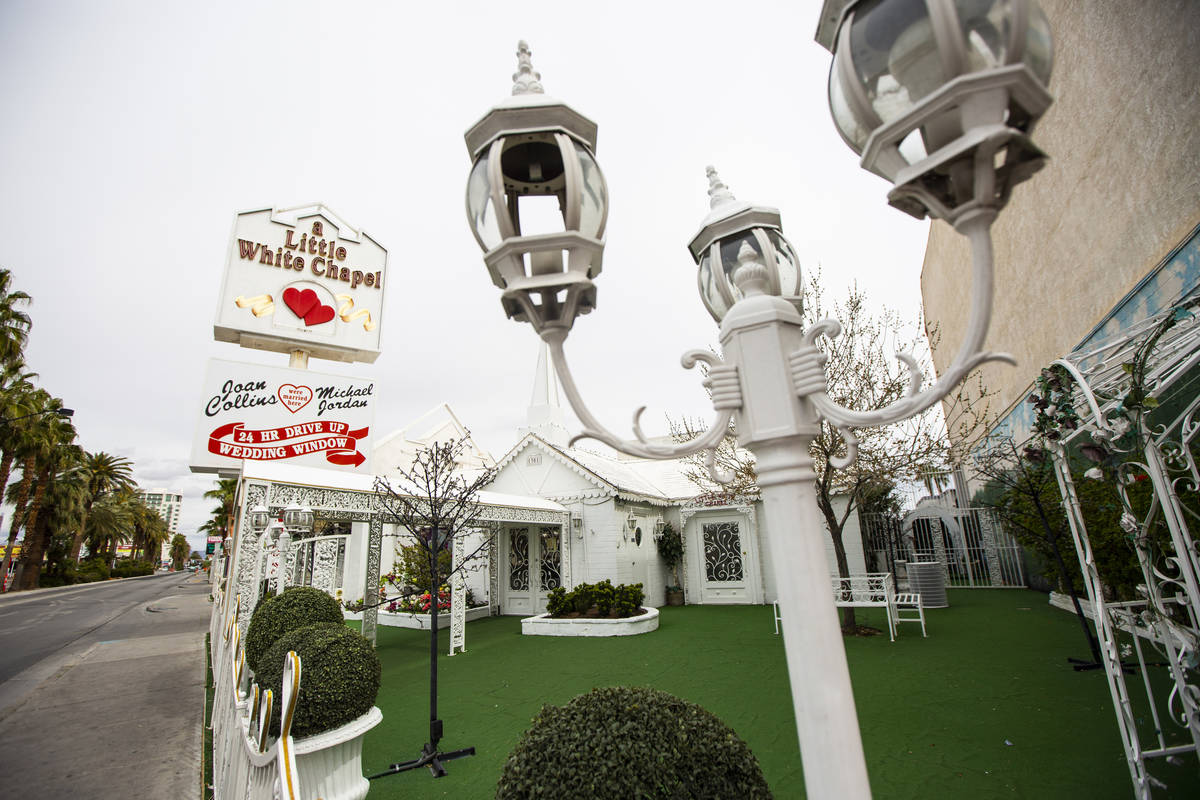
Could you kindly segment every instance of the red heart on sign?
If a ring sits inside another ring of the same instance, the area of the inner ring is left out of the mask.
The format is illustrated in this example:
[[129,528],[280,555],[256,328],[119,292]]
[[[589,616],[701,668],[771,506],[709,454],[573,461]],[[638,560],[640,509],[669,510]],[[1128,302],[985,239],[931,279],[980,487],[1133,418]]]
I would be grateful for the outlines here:
[[291,384],[282,384],[277,391],[277,395],[282,404],[291,412],[295,413],[311,401],[313,394],[312,389],[307,386],[299,386]]
[[284,302],[293,312],[297,317],[304,318],[315,308],[321,305],[318,296],[312,289],[299,290],[293,287],[286,288],[282,295]]
[[312,326],[324,323],[332,319],[335,315],[334,309],[330,306],[319,304],[309,311],[304,317],[305,325]]

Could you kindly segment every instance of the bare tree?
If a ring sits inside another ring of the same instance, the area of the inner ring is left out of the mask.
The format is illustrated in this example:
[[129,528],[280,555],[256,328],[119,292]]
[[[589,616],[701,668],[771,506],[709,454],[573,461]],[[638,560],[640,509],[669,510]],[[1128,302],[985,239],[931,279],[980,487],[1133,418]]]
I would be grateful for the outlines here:
[[[833,468],[833,462],[846,454],[845,442],[835,427],[824,421],[810,448],[817,474],[816,491],[818,504],[831,536],[840,576],[847,577],[850,571],[843,535],[848,519],[861,509],[880,503],[880,488],[918,482],[923,474],[947,469],[986,428],[989,394],[976,375],[971,401],[962,387],[946,402],[908,420],[885,427],[854,430],[859,446],[856,460],[846,468]],[[839,405],[861,411],[880,410],[907,395],[910,379],[908,370],[893,354],[903,352],[914,354],[927,377],[932,374],[929,342],[938,340],[936,329],[925,335],[913,326],[906,325],[897,313],[886,308],[874,315],[867,306],[865,293],[852,284],[845,299],[826,306],[819,270],[809,276],[803,288],[803,315],[806,326],[830,316],[842,323],[842,334],[835,339],[822,338],[829,397]],[[732,484],[722,487],[710,479],[702,456],[689,457],[688,478],[705,490],[746,495],[757,494],[753,455],[736,447],[736,433],[732,428],[717,451],[716,464],[736,476]],[[696,425],[686,418],[672,425],[678,439],[690,439],[699,432]],[[858,631],[854,608],[842,609],[842,632],[852,634]],[[845,506],[839,509],[836,498],[845,499]]]
[[[475,561],[492,544],[490,535],[451,570],[445,572],[439,562],[444,551],[453,549],[453,541],[479,528],[481,509],[477,493],[495,477],[495,468],[484,468],[467,475],[461,471],[460,462],[469,441],[469,434],[463,438],[434,443],[418,450],[409,468],[397,468],[394,482],[382,477],[375,479],[375,491],[388,515],[385,519],[399,524],[412,533],[425,556],[430,578],[430,695],[429,738],[416,759],[395,764],[382,775],[428,766],[436,778],[445,775],[443,761],[474,754],[473,748],[446,753],[440,752],[438,746],[443,734],[443,724],[437,713],[438,592],[442,582]],[[401,595],[408,594],[408,586],[401,588]]]

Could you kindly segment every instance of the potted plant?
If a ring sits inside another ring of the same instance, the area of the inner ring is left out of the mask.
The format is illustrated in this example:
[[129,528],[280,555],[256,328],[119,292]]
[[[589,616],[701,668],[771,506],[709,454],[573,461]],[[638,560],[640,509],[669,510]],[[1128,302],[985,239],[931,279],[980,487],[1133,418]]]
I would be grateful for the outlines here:
[[670,606],[682,606],[684,602],[684,596],[678,574],[678,566],[681,562],[683,557],[683,547],[682,536],[676,531],[670,523],[666,523],[656,541],[656,546],[660,556],[671,571],[673,584],[666,587],[666,603]]
[[[299,656],[301,668],[298,696],[288,733],[293,737],[296,768],[302,796],[330,800],[359,800],[367,794],[369,784],[362,774],[361,758],[364,735],[381,721],[382,715],[374,703],[380,684],[381,664],[371,643],[359,633],[339,623],[320,623],[295,629],[283,635],[262,655],[256,679],[263,689],[269,688],[281,699],[285,663],[289,650]],[[281,734],[280,703],[271,710],[270,731],[275,737]]]

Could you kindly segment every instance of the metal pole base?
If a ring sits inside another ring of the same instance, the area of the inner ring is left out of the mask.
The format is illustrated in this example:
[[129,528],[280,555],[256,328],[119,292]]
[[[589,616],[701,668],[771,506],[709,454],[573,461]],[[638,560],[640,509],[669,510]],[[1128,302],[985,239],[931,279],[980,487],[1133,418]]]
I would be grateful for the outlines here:
[[447,774],[442,762],[463,758],[475,755],[475,748],[471,747],[449,752],[438,752],[435,746],[429,742],[423,746],[420,757],[409,761],[391,764],[388,770],[368,777],[368,781],[402,772],[409,771],[426,765],[435,779],[443,777]]

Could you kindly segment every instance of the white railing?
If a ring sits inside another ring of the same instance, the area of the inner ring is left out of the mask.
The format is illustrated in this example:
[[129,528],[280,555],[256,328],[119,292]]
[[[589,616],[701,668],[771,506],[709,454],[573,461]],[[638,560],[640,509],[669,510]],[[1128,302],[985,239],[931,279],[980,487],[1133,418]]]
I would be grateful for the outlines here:
[[[301,659],[293,652],[287,653],[282,684],[280,736],[272,742],[269,735],[272,710],[277,701],[272,690],[263,690],[251,681],[244,654],[235,606],[219,635],[213,638],[214,700],[212,714],[213,746],[213,800],[363,800],[370,785],[361,772],[362,737],[382,720],[382,714],[376,706],[362,716],[338,728],[296,741],[290,733],[301,680]],[[214,608],[213,620],[218,625],[222,614]]]

